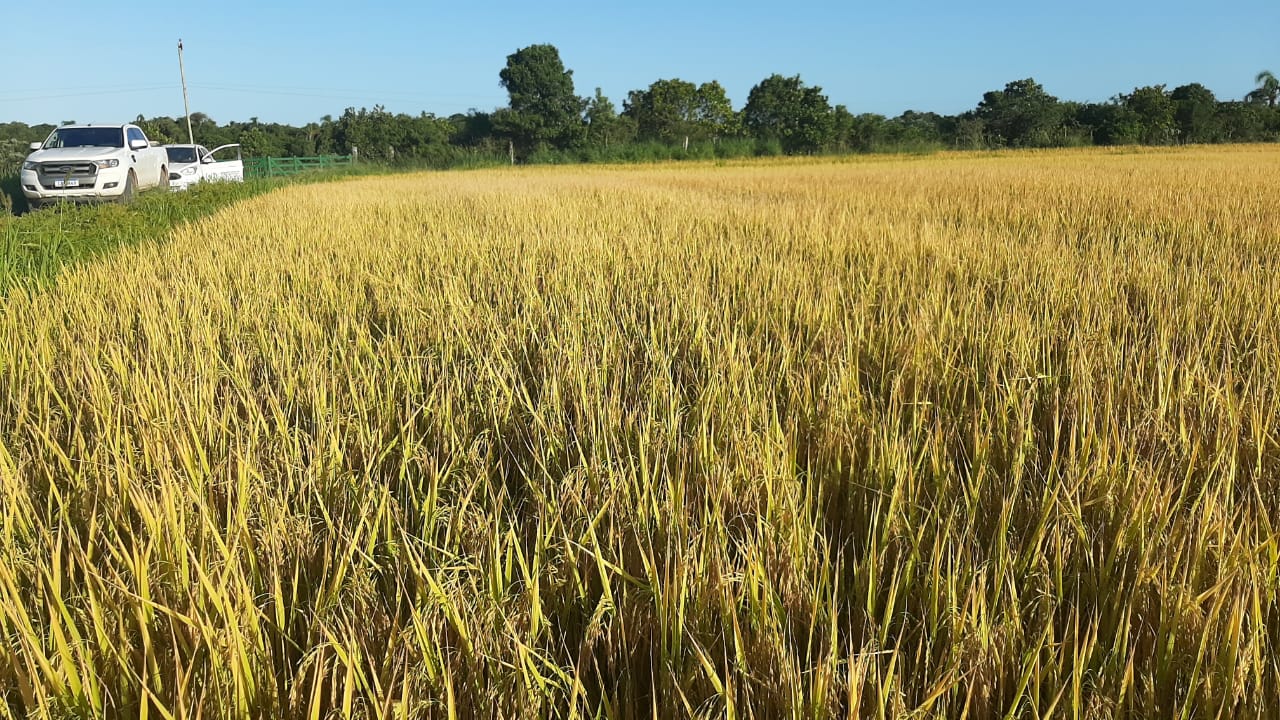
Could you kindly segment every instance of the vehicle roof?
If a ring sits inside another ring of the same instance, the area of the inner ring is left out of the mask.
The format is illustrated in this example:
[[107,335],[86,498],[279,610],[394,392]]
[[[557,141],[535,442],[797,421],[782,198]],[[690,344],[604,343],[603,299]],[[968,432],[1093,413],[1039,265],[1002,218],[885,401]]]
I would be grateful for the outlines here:
[[58,130],[72,128],[119,128],[121,129],[132,126],[136,127],[135,123],[75,123],[60,126],[54,129]]

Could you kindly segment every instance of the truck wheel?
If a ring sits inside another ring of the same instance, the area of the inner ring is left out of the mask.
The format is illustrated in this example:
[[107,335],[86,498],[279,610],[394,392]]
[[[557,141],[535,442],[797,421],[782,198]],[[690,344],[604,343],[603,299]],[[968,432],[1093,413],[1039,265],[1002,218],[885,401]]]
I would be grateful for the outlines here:
[[134,172],[131,169],[127,176],[124,189],[119,199],[120,204],[130,204],[134,198],[136,187],[136,180]]

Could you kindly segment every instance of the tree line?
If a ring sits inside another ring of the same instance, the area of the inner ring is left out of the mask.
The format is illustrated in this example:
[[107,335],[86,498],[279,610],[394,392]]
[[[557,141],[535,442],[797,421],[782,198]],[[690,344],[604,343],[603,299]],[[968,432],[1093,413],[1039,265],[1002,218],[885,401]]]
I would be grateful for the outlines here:
[[[507,106],[490,112],[473,111],[444,117],[425,112],[415,115],[389,112],[383,107],[353,109],[299,127],[251,120],[221,125],[202,112],[190,117],[197,142],[209,147],[238,141],[248,156],[301,156],[348,153],[357,148],[362,159],[443,166],[507,159],[530,162],[661,159],[687,157],[1079,146],[1095,145],[1266,142],[1280,140],[1280,79],[1266,70],[1255,77],[1257,88],[1240,100],[1221,100],[1199,82],[1168,89],[1164,84],[1139,87],[1098,104],[1059,100],[1031,77],[985,93],[975,109],[954,115],[909,110],[896,117],[850,111],[845,105],[833,105],[820,87],[805,83],[800,76],[771,75],[754,85],[741,109],[734,109],[721,83],[663,79],[628,93],[620,109],[597,88],[593,95],[580,97],[555,45],[539,44],[520,49],[508,56],[498,78],[510,98]],[[26,155],[25,143],[44,138],[54,125],[0,124],[0,161]],[[137,121],[151,138],[168,144],[188,141],[183,118],[138,116]]]

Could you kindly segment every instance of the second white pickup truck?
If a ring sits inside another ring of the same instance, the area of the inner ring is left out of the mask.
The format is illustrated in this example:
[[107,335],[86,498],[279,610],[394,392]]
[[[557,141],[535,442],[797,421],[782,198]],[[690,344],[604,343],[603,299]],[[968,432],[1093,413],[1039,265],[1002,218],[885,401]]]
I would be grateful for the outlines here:
[[31,144],[32,152],[21,167],[20,184],[29,204],[33,209],[62,200],[83,202],[111,200],[129,202],[137,192],[154,187],[167,187],[169,182],[167,152],[157,144],[147,139],[140,127],[130,124],[117,125],[68,125],[55,129],[44,142]]
[[201,145],[182,144],[164,145],[168,157],[170,189],[174,191],[185,190],[192,185],[200,182],[217,181],[244,182],[244,165],[239,144],[224,145],[210,150]]

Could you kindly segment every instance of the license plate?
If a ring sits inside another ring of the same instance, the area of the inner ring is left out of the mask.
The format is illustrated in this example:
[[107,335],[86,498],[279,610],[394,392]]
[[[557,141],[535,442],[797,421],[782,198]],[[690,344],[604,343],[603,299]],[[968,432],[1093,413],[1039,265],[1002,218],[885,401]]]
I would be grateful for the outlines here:
[[77,179],[68,179],[66,180],[55,180],[54,183],[55,187],[62,188],[75,188],[80,186],[80,181]]

